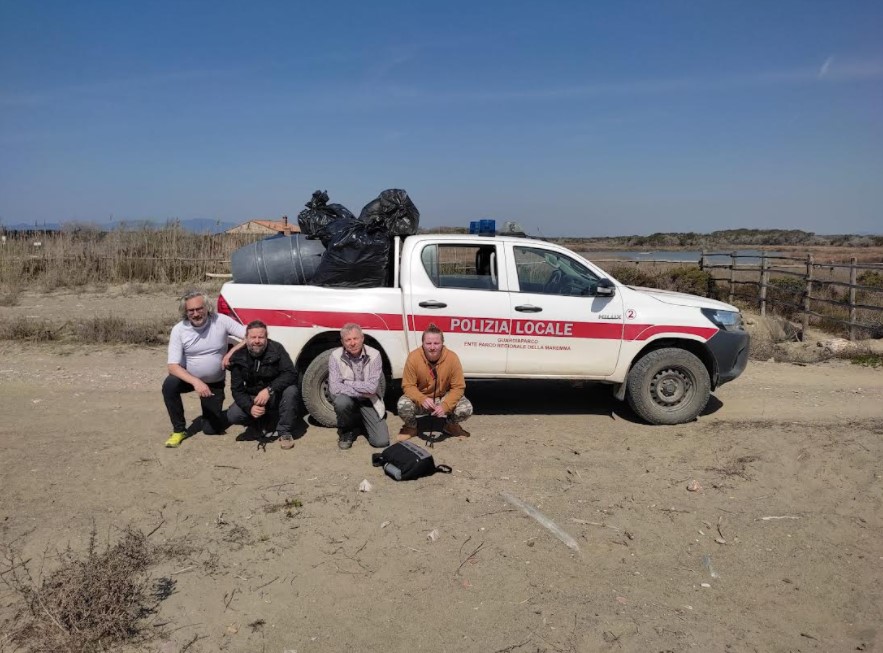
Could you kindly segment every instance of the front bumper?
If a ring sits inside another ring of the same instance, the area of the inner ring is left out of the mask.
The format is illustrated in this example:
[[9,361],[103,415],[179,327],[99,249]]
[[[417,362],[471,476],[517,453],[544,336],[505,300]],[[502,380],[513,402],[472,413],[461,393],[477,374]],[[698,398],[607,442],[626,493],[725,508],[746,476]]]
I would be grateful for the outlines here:
[[746,368],[749,355],[749,347],[750,337],[746,331],[730,331],[720,330],[706,342],[715,361],[715,377],[712,381],[714,388],[737,378]]

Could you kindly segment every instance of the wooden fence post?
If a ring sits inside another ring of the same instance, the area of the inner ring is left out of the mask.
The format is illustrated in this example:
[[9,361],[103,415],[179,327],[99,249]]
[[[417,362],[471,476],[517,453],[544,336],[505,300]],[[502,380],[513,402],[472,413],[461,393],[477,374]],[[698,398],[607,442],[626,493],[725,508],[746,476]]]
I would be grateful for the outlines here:
[[759,292],[760,294],[760,312],[761,316],[766,316],[766,301],[768,278],[768,263],[764,250],[761,257],[760,276]]
[[813,277],[813,258],[812,254],[807,255],[806,272],[806,282],[802,320],[802,340],[805,339],[807,330],[809,325],[809,314],[811,306],[811,297]]
[[849,290],[849,341],[855,341],[856,303],[856,288],[855,288],[857,276],[856,275],[856,257],[850,257],[849,280],[850,285]]
[[729,293],[728,300],[731,305],[734,301],[735,289],[735,270],[737,258],[737,252],[733,251],[731,254],[730,277],[729,280]]

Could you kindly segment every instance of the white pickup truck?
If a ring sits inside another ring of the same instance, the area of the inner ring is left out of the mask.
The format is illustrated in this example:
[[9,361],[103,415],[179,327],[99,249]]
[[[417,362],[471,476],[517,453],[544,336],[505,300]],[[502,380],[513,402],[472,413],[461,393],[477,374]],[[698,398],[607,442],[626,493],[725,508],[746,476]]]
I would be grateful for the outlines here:
[[580,379],[614,384],[614,397],[627,400],[638,416],[653,424],[676,424],[694,420],[704,409],[714,388],[739,376],[747,364],[749,339],[737,308],[721,302],[685,294],[623,285],[587,260],[561,246],[544,241],[512,236],[454,235],[414,235],[395,243],[393,280],[389,287],[348,289],[311,286],[225,283],[218,301],[218,310],[246,324],[256,318],[268,324],[270,337],[284,345],[301,373],[304,404],[313,418],[325,426],[335,425],[335,415],[327,393],[327,362],[331,350],[339,345],[339,330],[347,321],[361,324],[368,343],[382,352],[386,382],[400,378],[408,351],[419,346],[422,332],[432,322],[445,332],[445,344],[459,354],[467,379]]

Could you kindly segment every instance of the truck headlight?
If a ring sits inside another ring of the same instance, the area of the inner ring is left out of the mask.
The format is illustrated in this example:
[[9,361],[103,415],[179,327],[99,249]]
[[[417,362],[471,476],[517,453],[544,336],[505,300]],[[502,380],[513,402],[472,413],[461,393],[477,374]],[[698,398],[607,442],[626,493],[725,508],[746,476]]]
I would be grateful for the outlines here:
[[701,311],[703,315],[719,328],[726,331],[735,331],[742,330],[742,316],[740,312],[736,311],[728,311],[715,309],[703,308]]

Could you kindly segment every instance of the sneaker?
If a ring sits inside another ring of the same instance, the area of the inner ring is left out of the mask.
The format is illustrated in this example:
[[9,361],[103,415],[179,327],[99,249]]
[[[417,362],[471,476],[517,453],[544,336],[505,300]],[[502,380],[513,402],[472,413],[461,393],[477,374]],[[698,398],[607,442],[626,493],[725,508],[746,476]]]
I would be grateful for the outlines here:
[[417,436],[418,432],[416,425],[412,427],[406,426],[402,426],[399,433],[396,437],[396,441],[401,442],[405,441]]
[[188,435],[184,432],[173,432],[170,436],[165,443],[165,447],[170,448],[175,448],[179,446]]
[[446,422],[443,431],[446,435],[453,437],[464,438],[468,438],[472,434],[461,427],[459,423],[451,422]]
[[279,437],[280,448],[285,450],[293,448],[295,444],[293,438],[290,434],[286,434],[288,435],[283,435]]

